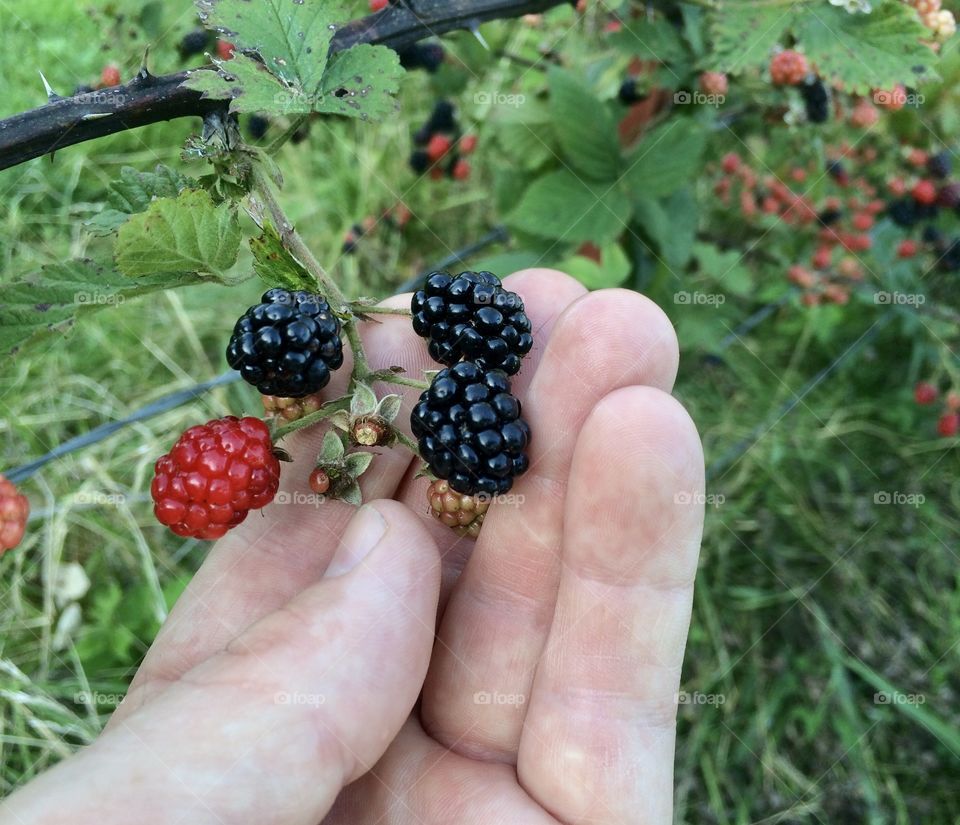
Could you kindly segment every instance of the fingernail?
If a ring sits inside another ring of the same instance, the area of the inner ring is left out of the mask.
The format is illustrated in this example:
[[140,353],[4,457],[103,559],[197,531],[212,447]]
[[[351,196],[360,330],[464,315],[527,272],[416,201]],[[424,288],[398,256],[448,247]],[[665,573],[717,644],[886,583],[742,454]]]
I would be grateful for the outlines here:
[[378,510],[371,505],[363,505],[354,516],[341,539],[340,545],[325,573],[325,577],[333,577],[345,574],[352,570],[366,558],[383,537],[387,529],[387,523]]

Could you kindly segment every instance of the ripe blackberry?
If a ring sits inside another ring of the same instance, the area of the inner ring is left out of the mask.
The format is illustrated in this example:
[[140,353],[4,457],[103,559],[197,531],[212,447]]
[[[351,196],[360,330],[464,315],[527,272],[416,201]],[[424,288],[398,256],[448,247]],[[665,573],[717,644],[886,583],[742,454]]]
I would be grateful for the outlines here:
[[430,167],[430,158],[426,151],[418,149],[412,152],[409,159],[409,164],[411,168],[416,174],[424,174]]
[[343,362],[340,322],[322,296],[312,293],[275,288],[263,294],[261,304],[251,307],[237,322],[226,353],[228,363],[263,395],[299,398],[318,391],[328,383],[331,371],[338,369]]
[[280,468],[278,458],[273,454],[269,428],[257,418],[228,416],[185,430],[170,452],[156,461],[151,490],[156,518],[178,535],[204,539],[217,539],[243,521],[250,510],[262,508],[272,501],[278,489]]
[[401,65],[406,70],[422,69],[431,74],[438,71],[445,58],[445,49],[440,43],[417,43],[402,49],[398,51]]
[[426,125],[431,134],[438,132],[445,132],[450,133],[455,132],[457,128],[455,107],[452,103],[446,100],[439,100],[435,105],[430,117]]
[[187,33],[182,39],[179,45],[179,49],[181,56],[186,57],[203,53],[206,49],[210,41],[210,36],[209,32],[203,29],[196,29]]
[[447,481],[455,492],[471,495],[491,495],[507,493],[514,479],[528,469],[529,461],[524,451],[530,439],[530,428],[520,416],[520,403],[510,392],[510,378],[500,369],[487,370],[470,361],[464,361],[439,372],[412,411],[411,425],[421,455],[436,476]]
[[501,369],[511,376],[518,372],[522,359],[532,348],[531,322],[524,312],[523,302],[518,295],[503,288],[499,279],[490,272],[465,272],[455,277],[445,272],[434,272],[427,279],[423,288],[415,293],[411,302],[414,332],[428,340],[430,356],[442,364],[452,365],[465,358],[478,363],[481,367]]
[[829,97],[826,87],[818,77],[808,79],[800,85],[799,89],[804,102],[808,121],[812,123],[825,123],[829,118],[830,111],[829,102]]
[[908,228],[912,226],[918,221],[919,217],[917,213],[917,203],[912,199],[908,198],[904,198],[891,202],[888,208],[888,214],[892,221],[900,226]]
[[929,173],[936,178],[943,179],[950,175],[952,167],[952,162],[949,153],[944,151],[929,157],[927,161],[926,167]]
[[270,126],[270,121],[264,116],[256,114],[251,114],[247,121],[247,130],[252,139],[257,140],[262,140]]
[[633,78],[628,78],[622,82],[618,94],[618,98],[620,102],[626,105],[630,105],[641,102],[647,98],[647,94],[640,91],[637,86],[637,81]]

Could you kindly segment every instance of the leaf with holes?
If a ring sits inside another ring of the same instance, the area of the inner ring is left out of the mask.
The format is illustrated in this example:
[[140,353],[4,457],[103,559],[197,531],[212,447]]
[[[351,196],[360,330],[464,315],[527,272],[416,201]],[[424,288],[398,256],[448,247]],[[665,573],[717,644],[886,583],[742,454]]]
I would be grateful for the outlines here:
[[187,190],[176,198],[165,198],[154,201],[146,212],[134,216],[120,228],[115,249],[117,265],[124,274],[132,277],[165,273],[201,273],[222,280],[227,270],[235,263],[239,249],[241,234],[235,206],[227,203],[215,206],[209,194],[203,190]]
[[375,120],[389,116],[397,110],[395,96],[399,89],[399,83],[404,71],[400,65],[399,56],[394,50],[368,44],[359,44],[332,57],[322,80],[320,100],[316,106],[316,111]]
[[774,49],[795,20],[794,6],[764,5],[753,0],[728,0],[711,13],[708,25],[713,52],[710,58],[710,64],[715,70],[738,74],[748,69],[766,66]]
[[119,180],[112,182],[106,198],[107,207],[84,225],[94,234],[103,235],[115,231],[132,215],[145,211],[154,199],[166,197],[177,197],[182,190],[197,186],[197,181],[184,175],[169,167],[159,164],[153,172],[141,172],[131,167],[122,167]]

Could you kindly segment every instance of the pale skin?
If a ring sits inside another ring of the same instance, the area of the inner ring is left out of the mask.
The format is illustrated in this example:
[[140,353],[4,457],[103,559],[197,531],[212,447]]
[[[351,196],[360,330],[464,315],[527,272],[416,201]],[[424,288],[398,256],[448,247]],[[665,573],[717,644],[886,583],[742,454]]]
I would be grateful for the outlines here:
[[[3,823],[188,823],[192,825],[474,825],[571,823],[666,825],[671,821],[676,702],[702,528],[703,457],[695,427],[671,391],[679,359],[674,331],[662,311],[641,295],[620,289],[588,293],[573,279],[551,270],[527,270],[507,278],[506,286],[522,294],[537,340],[513,386],[534,433],[530,471],[514,486],[515,499],[494,504],[477,542],[460,538],[426,514],[425,481],[402,448],[383,453],[362,481],[367,505],[359,511],[343,503],[274,503],[217,543],[172,612],[109,724],[97,742],[14,793],[0,808]],[[406,318],[387,316],[361,330],[372,368],[401,365],[413,375],[433,366]],[[322,426],[286,439],[295,463],[284,466],[281,491],[303,491],[322,436]],[[348,363],[329,388],[330,398],[344,391]],[[419,391],[400,387],[405,396],[403,420]]]

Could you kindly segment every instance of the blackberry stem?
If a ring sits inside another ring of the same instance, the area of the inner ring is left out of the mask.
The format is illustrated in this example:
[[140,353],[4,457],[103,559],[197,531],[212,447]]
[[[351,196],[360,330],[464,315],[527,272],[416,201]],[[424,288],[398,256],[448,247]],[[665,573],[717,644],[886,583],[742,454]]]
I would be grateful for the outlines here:
[[373,305],[373,306],[356,302],[350,305],[351,311],[358,314],[374,315],[377,314],[412,317],[412,313],[409,308],[401,307],[386,307]]
[[272,437],[275,444],[288,435],[299,430],[313,425],[329,418],[336,413],[349,408],[350,396],[344,396],[324,404],[320,409],[301,418],[278,427],[272,432]]

